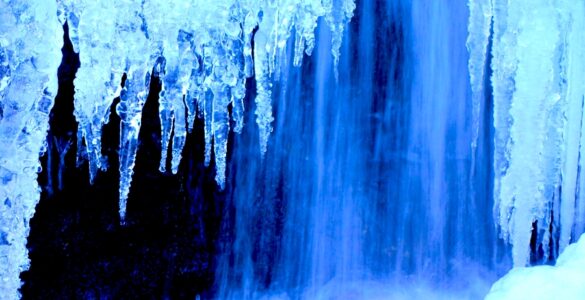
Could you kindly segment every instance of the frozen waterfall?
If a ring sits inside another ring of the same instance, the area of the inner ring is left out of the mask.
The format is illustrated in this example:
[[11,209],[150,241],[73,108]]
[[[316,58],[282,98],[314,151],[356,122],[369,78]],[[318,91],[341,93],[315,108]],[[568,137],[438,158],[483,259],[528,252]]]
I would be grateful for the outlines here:
[[[171,177],[188,158],[183,151],[198,117],[204,123],[204,165],[215,167],[215,183],[228,195],[220,228],[213,293],[220,299],[254,299],[271,296],[286,299],[399,297],[395,288],[415,282],[454,297],[484,297],[493,281],[512,267],[554,263],[559,254],[585,232],[585,137],[585,35],[585,2],[570,0],[379,0],[102,0],[0,0],[0,298],[19,299],[20,273],[29,268],[27,238],[41,189],[36,180],[41,168],[38,158],[46,153],[49,119],[58,87],[57,76],[65,22],[74,49],[81,62],[75,78],[74,115],[77,122],[77,165],[87,164],[91,183],[111,165],[102,151],[102,130],[113,110],[119,117],[119,222],[124,224],[132,187],[144,106],[153,80],[160,81],[161,89],[157,96],[161,135],[159,171]],[[364,293],[363,289],[380,290],[377,294]]]

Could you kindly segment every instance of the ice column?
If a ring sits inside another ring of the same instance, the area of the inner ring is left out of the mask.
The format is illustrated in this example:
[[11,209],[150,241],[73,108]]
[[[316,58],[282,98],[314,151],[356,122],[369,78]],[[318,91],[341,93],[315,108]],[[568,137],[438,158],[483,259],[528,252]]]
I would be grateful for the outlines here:
[[559,214],[561,227],[559,245],[559,253],[572,242],[576,242],[580,235],[584,232],[585,220],[585,175],[585,149],[583,112],[585,92],[585,59],[583,55],[585,51],[585,38],[582,33],[585,26],[585,3],[579,1],[561,0],[560,5],[560,27],[562,31],[560,78],[562,91],[564,109],[562,118],[564,142],[564,158],[562,168],[562,181]]
[[467,41],[467,47],[470,55],[468,67],[469,69],[472,92],[472,155],[475,155],[475,151],[479,134],[480,111],[482,99],[485,97],[485,86],[484,88],[486,58],[488,57],[487,48],[490,36],[490,29],[492,18],[492,0],[471,0],[468,2],[469,12],[469,22],[468,27],[469,33]]
[[[524,266],[529,262],[530,242],[533,233],[537,238],[537,244],[545,253],[544,260],[556,255],[556,251],[548,252],[560,226],[560,251],[582,232],[583,210],[583,198],[577,185],[583,182],[582,167],[584,156],[580,155],[582,151],[583,101],[584,94],[583,81],[585,67],[583,59],[583,3],[572,1],[518,1],[512,2],[496,0],[493,4],[493,21],[492,80],[494,103],[495,151],[495,215],[503,237],[513,245],[513,257],[515,266]],[[475,64],[473,51],[470,60],[470,65]],[[470,32],[470,39],[478,32]],[[532,232],[534,223],[537,232]],[[472,73],[471,82],[475,80]]]
[[29,221],[33,215],[40,195],[36,175],[40,171],[39,154],[45,152],[49,115],[57,90],[57,70],[60,63],[63,30],[57,18],[57,6],[55,2],[40,0],[28,0],[26,1],[0,1],[0,70],[0,293],[3,299],[18,299],[21,284],[19,274],[30,267],[26,242],[29,231]]

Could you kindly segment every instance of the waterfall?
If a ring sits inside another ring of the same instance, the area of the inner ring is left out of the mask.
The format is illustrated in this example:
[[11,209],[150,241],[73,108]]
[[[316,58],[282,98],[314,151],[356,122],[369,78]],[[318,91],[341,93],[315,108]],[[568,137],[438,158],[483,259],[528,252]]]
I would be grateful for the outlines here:
[[273,100],[275,119],[274,129],[264,158],[253,155],[257,128],[250,126],[234,139],[234,151],[230,168],[231,180],[229,209],[225,213],[225,226],[232,234],[224,243],[225,252],[218,262],[217,281],[220,298],[253,299],[264,293],[312,298],[327,284],[346,286],[358,281],[398,281],[411,278],[445,287],[466,289],[472,284],[469,272],[499,274],[509,266],[504,247],[497,237],[492,214],[492,124],[488,94],[483,97],[477,147],[472,149],[472,107],[468,67],[469,54],[466,48],[468,11],[466,1],[358,1],[355,14],[343,38],[337,80],[329,51],[331,38],[329,29],[322,21],[317,28],[316,50],[312,57],[305,57],[301,69],[293,67],[293,54],[289,52],[282,60]]
[[[571,0],[172,0],[78,1],[0,0],[0,81],[0,297],[19,299],[20,273],[29,267],[27,239],[39,194],[56,195],[66,189],[67,152],[75,148],[77,167],[87,168],[89,184],[99,181],[111,165],[117,168],[118,227],[126,226],[127,205],[142,187],[132,185],[144,140],[143,118],[158,121],[155,137],[157,176],[192,180],[195,161],[188,149],[203,149],[201,168],[214,173],[215,182],[199,184],[197,192],[180,189],[198,202],[203,189],[218,208],[221,219],[206,225],[215,233],[200,238],[216,248],[200,257],[213,257],[204,264],[214,271],[214,284],[207,293],[221,299],[442,298],[477,298],[487,294],[489,286],[509,269],[561,262],[556,272],[562,273],[584,245],[571,246],[585,230],[585,142],[584,101],[585,3]],[[77,129],[53,136],[53,107],[61,79],[57,74],[61,26],[66,28],[66,50],[78,56],[71,101]],[[117,160],[104,154],[101,136],[111,114],[115,113]],[[41,157],[47,152],[46,185],[40,187]]]

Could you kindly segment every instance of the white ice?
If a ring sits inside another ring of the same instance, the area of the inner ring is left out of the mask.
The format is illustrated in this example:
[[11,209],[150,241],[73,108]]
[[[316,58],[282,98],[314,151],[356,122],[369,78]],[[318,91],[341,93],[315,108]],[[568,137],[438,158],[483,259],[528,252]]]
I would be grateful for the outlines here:
[[37,175],[40,169],[39,157],[46,149],[46,134],[48,127],[49,116],[57,90],[57,69],[61,60],[60,48],[63,44],[63,33],[56,15],[57,7],[55,2],[42,0],[10,1],[1,0],[0,5],[0,235],[0,297],[7,300],[18,299],[21,284],[19,274],[29,267],[28,251],[26,247],[26,240],[29,233],[29,221],[32,217],[40,196]]
[[[0,283],[0,295],[5,299],[19,299],[20,272],[28,268],[26,242],[29,222],[39,198],[37,175],[40,169],[39,154],[45,151],[49,115],[57,90],[57,70],[60,63],[63,40],[62,23],[67,22],[74,51],[79,53],[80,65],[75,78],[74,114],[78,122],[78,162],[88,159],[91,182],[108,164],[101,152],[102,127],[109,121],[111,107],[116,97],[121,97],[115,109],[121,120],[119,153],[120,173],[120,219],[124,221],[137,150],[143,107],[147,98],[152,75],[161,79],[160,108],[162,139],[161,171],[167,170],[167,150],[171,149],[170,172],[177,173],[187,133],[192,130],[195,117],[199,115],[205,119],[206,163],[210,160],[213,147],[216,166],[216,181],[222,188],[225,184],[227,144],[231,118],[236,132],[243,130],[245,79],[256,75],[258,90],[256,115],[260,134],[260,150],[266,152],[272,122],[271,87],[278,69],[274,62],[286,51],[287,41],[294,31],[298,66],[304,52],[310,53],[314,45],[314,30],[320,17],[333,29],[333,57],[339,58],[339,46],[345,25],[351,17],[355,6],[352,0],[213,0],[170,1],[156,0],[26,0],[0,0]],[[252,34],[257,25],[260,29],[256,39]],[[126,77],[125,85],[121,85],[124,73]],[[252,41],[256,51],[252,57]]]
[[[279,57],[285,53],[288,39],[295,31],[296,65],[300,64],[303,52],[311,53],[314,43],[314,30],[321,16],[332,30],[332,54],[337,62],[345,24],[350,20],[355,6],[353,0],[331,1],[281,0],[277,1],[225,0],[210,1],[200,0],[186,1],[138,0],[110,1],[81,1],[59,0],[59,16],[68,22],[75,51],[79,52],[81,64],[75,82],[75,114],[79,124],[79,158],[88,157],[92,182],[99,169],[106,168],[105,159],[101,154],[101,128],[109,119],[109,109],[115,97],[121,96],[117,111],[121,118],[120,159],[120,217],[124,219],[138,144],[142,109],[147,96],[151,68],[162,83],[159,104],[161,123],[162,148],[160,170],[166,172],[169,147],[171,172],[177,174],[187,133],[191,132],[196,114],[204,118],[205,163],[209,164],[213,148],[215,160],[217,184],[223,188],[225,184],[227,142],[230,128],[230,116],[228,106],[232,107],[231,119],[235,121],[234,132],[240,132],[243,126],[245,86],[246,78],[254,76],[257,82],[256,119],[259,130],[260,153],[266,152],[273,121],[271,99],[273,81],[277,79]],[[120,81],[124,72],[127,76],[126,85],[121,90]],[[254,51],[250,48],[254,38]],[[258,32],[251,34],[258,25]]]
[[[544,260],[558,255],[548,246],[555,243],[556,236],[549,233],[549,228],[560,229],[560,251],[583,232],[583,185],[585,173],[581,172],[585,157],[582,153],[583,100],[585,93],[583,86],[585,65],[582,55],[585,46],[582,34],[585,15],[583,1],[558,1],[530,0],[514,1],[494,0],[492,14],[484,14],[484,24],[493,16],[492,78],[495,137],[494,161],[495,185],[494,189],[496,222],[499,226],[502,237],[513,245],[512,254],[515,266],[524,266],[529,263],[530,241],[533,234],[537,237],[537,247],[544,249]],[[480,26],[477,32],[470,32],[470,41],[485,33],[485,27]],[[479,63],[477,50],[470,55],[470,67]],[[471,82],[476,85],[476,80],[472,72]],[[484,44],[478,43],[474,48],[480,48]]]

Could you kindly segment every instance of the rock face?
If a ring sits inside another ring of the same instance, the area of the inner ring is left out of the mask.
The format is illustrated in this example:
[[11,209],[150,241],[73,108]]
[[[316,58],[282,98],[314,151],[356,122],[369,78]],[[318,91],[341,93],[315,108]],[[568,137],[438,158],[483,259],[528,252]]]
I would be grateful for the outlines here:
[[515,268],[494,284],[485,300],[520,299],[585,299],[585,235],[582,235],[578,242],[568,246],[558,259],[555,266],[540,266],[525,268]]

